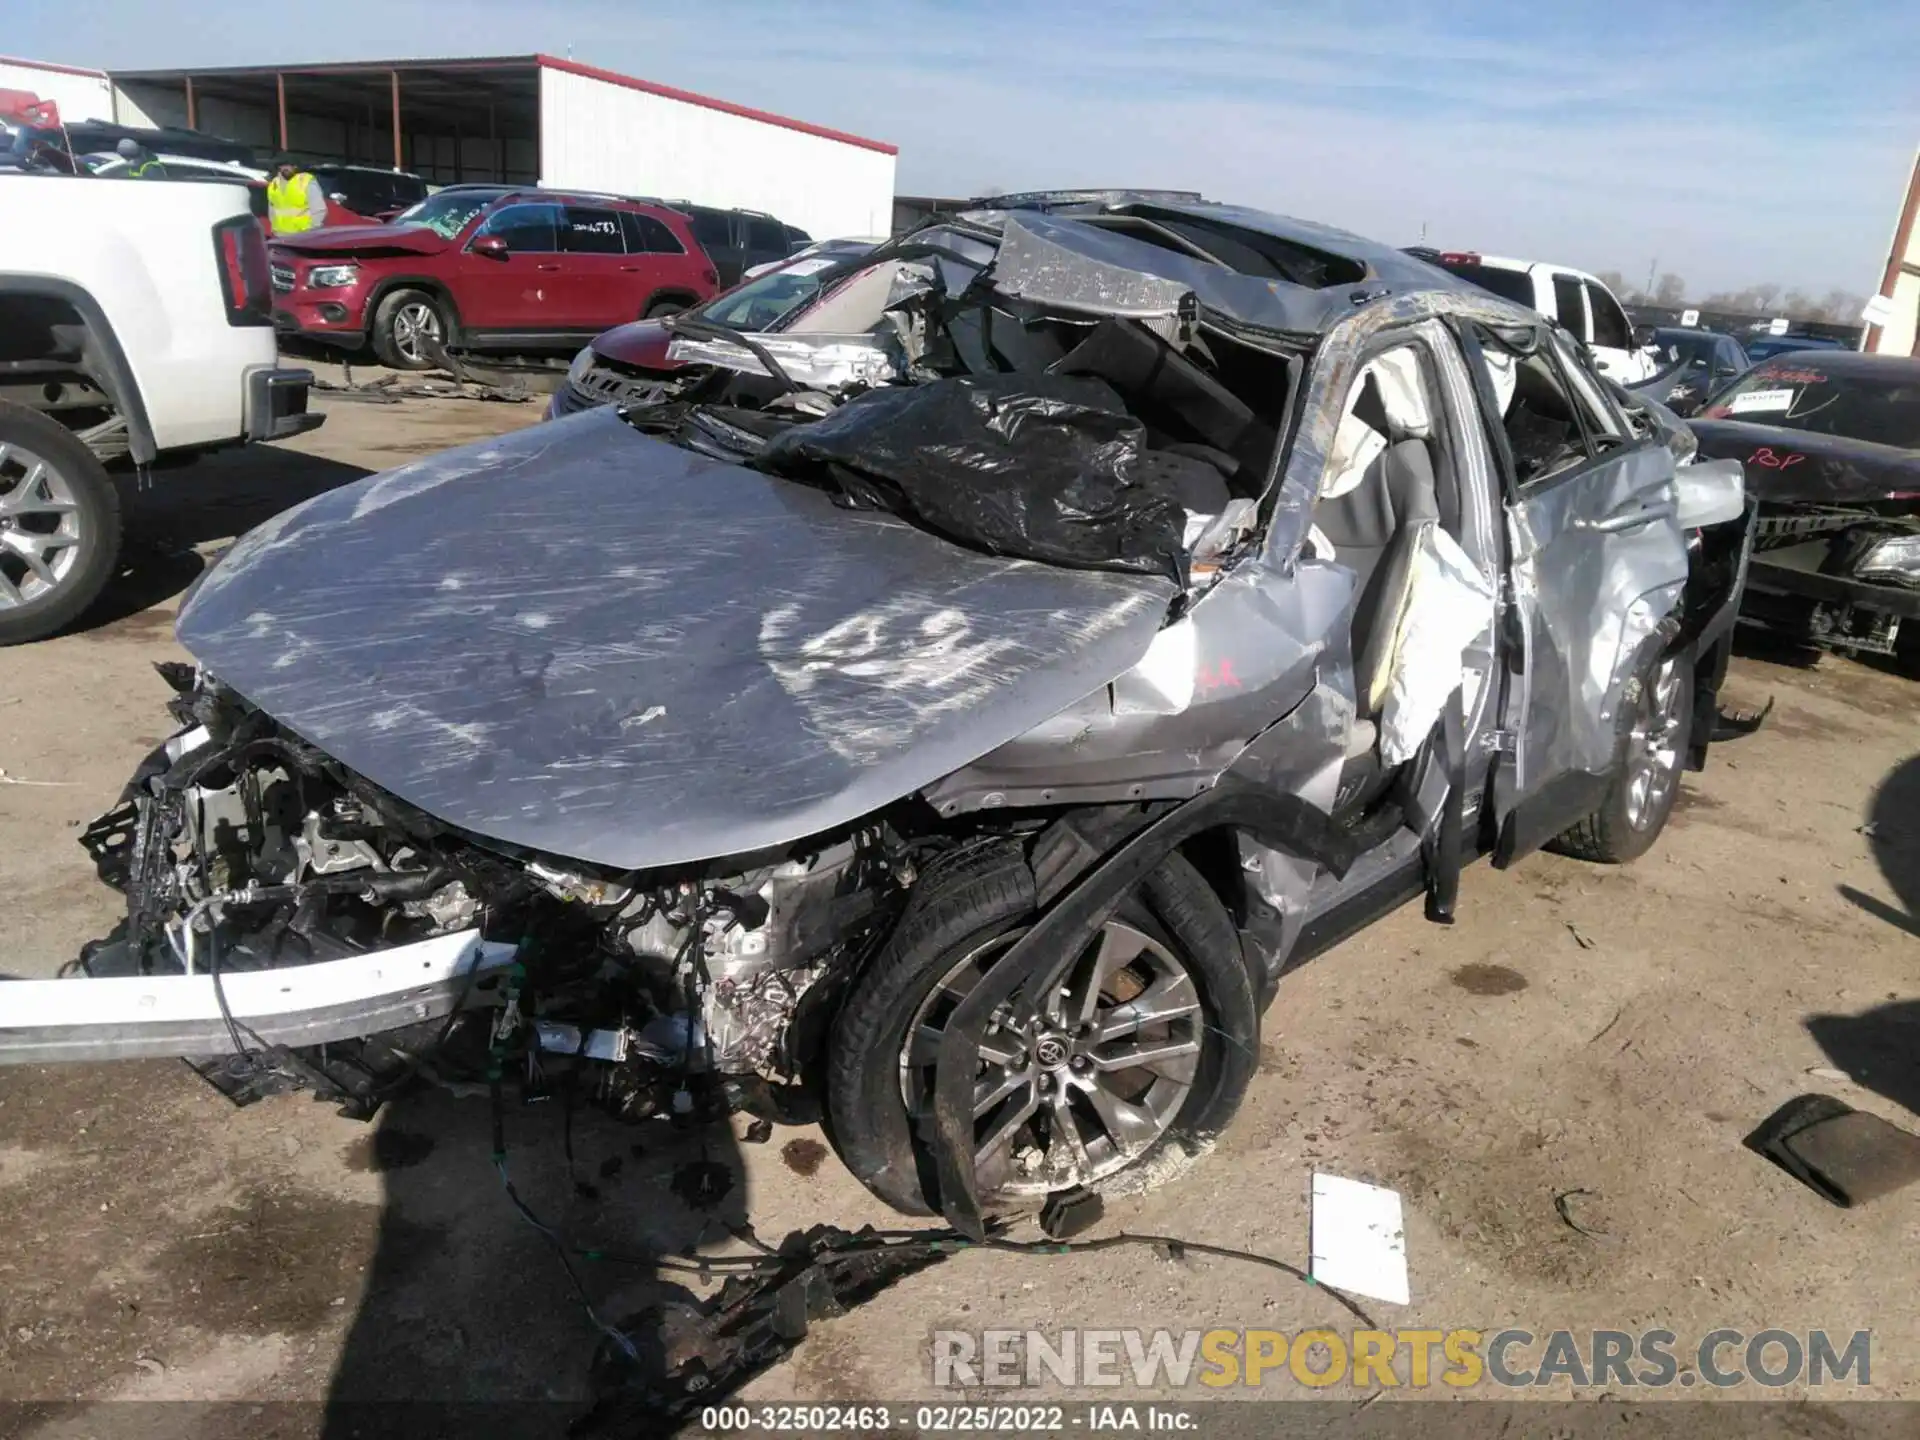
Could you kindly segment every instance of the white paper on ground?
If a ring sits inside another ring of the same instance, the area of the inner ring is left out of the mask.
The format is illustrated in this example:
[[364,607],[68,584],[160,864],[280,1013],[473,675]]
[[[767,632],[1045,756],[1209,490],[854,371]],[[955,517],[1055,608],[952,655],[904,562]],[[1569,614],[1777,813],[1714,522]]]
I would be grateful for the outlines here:
[[1317,1172],[1312,1176],[1311,1251],[1310,1272],[1316,1282],[1357,1295],[1403,1305],[1410,1303],[1402,1202],[1396,1191]]

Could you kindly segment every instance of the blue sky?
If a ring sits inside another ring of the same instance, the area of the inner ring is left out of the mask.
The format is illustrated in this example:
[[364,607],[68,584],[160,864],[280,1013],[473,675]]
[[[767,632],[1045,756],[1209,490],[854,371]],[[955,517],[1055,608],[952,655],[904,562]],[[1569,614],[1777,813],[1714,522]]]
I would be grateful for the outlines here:
[[1869,292],[1877,283],[1920,126],[1920,7],[1909,0],[1615,0],[1599,3],[1228,0],[869,0],[338,0],[294,9],[238,0],[8,0],[0,48],[15,55],[106,68],[271,63],[542,50],[898,143],[902,192],[969,193],[992,187],[1124,182],[1184,188],[1341,225],[1395,243],[1430,242],[1621,271],[1643,281],[1652,262],[1686,277],[1694,294],[1759,282]]

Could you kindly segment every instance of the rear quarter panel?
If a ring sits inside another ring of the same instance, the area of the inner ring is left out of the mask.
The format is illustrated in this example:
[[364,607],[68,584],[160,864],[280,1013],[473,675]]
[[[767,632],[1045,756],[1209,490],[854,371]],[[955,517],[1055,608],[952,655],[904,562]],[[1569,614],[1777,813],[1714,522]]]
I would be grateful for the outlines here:
[[229,325],[212,229],[221,220],[249,214],[246,186],[198,181],[121,181],[59,176],[0,177],[0,213],[35,217],[35,225],[0,224],[0,275],[65,281],[88,293],[103,312],[138,387],[157,449],[172,449],[238,439],[244,432],[245,372],[277,359],[272,328]]

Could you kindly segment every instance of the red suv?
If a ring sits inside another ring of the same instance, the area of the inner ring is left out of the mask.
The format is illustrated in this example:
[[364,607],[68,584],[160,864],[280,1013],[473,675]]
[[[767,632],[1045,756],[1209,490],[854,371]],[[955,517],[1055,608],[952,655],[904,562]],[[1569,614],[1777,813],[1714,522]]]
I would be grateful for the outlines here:
[[674,312],[716,293],[718,275],[681,215],[666,206],[605,196],[460,184],[446,188],[404,211],[390,225],[318,230],[275,240],[270,248],[276,325],[283,332],[350,349],[369,344],[382,362],[401,369],[426,368],[438,346],[493,351],[569,350],[615,324]]

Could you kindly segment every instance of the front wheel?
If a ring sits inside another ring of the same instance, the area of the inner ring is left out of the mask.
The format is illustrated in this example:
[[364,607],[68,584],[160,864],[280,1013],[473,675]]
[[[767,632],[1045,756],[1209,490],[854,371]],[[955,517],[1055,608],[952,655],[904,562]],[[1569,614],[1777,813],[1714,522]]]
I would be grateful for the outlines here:
[[103,466],[83,442],[44,414],[0,401],[0,645],[22,643],[50,636],[80,616],[95,600],[115,570],[121,544],[119,495]]
[[[1060,991],[1031,1019],[997,1018],[975,1053],[975,1163],[982,1207],[1002,1211],[1035,1207],[1051,1192],[1160,1174],[1202,1150],[1235,1112],[1252,1075],[1259,1045],[1259,1014],[1235,929],[1221,902],[1189,863],[1177,855],[1163,862],[1076,959]],[[852,1172],[885,1202],[912,1215],[936,1209],[931,1108],[936,1057],[946,1024],[966,994],[1032,923],[1031,881],[1020,853],[1011,847],[929,875],[873,968],[860,977],[836,1021],[829,1045],[826,1098],[829,1133]]]
[[448,326],[441,304],[431,295],[421,290],[398,290],[383,298],[377,308],[371,329],[371,345],[381,362],[392,368],[404,370],[424,370],[440,365],[448,337]]
[[1694,698],[1694,673],[1691,658],[1678,654],[1657,658],[1629,683],[1623,703],[1615,761],[1605,797],[1595,810],[1552,842],[1548,848],[1563,854],[1602,863],[1626,863],[1648,852],[1664,828],[1675,805],[1691,736]]

